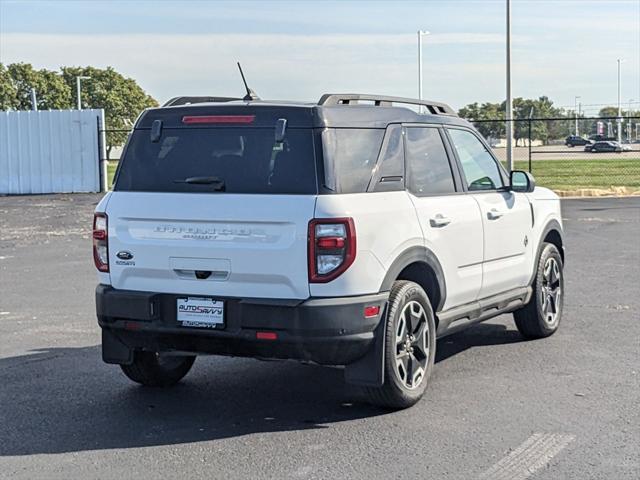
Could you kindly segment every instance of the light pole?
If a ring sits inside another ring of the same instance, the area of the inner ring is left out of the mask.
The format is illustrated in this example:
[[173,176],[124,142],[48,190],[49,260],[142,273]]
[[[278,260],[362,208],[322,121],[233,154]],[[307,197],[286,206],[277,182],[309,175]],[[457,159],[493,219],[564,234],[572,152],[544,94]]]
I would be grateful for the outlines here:
[[617,131],[617,139],[620,144],[621,142],[622,135],[621,128],[622,121],[621,112],[621,63],[624,61],[621,59],[617,59],[617,84],[618,106]]
[[627,115],[628,119],[627,128],[627,139],[628,143],[631,143],[632,130],[631,119],[632,114],[631,113],[632,104],[634,101],[634,99],[629,99],[628,106],[629,104]]
[[582,104],[580,101],[578,104],[578,115],[580,119],[582,115]]
[[580,96],[575,96],[574,102],[575,124],[575,136],[579,136],[578,116],[578,99],[582,98]]
[[[417,33],[418,47],[418,97],[421,101],[423,98],[423,81],[422,76],[423,78],[422,55],[422,37],[430,34],[430,32],[426,31],[419,30]],[[420,105],[420,111],[422,111],[422,107]]]
[[88,76],[76,76],[76,80],[77,100],[77,108],[78,110],[82,110],[81,99],[81,80],[88,79],[92,78]]
[[512,121],[513,111],[511,91],[511,0],[506,0],[506,113],[506,136],[507,158],[507,168],[510,173],[513,169],[513,144]]
[[38,111],[37,100],[37,96],[35,88],[31,88],[30,91],[30,95],[32,106],[32,110],[34,111]]

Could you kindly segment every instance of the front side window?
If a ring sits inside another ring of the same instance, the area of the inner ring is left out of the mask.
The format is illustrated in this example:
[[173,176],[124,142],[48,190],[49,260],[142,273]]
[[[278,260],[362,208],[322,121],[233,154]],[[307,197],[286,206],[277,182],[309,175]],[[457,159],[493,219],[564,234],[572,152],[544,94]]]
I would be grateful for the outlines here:
[[482,143],[475,135],[468,131],[456,129],[449,129],[448,131],[455,149],[463,169],[469,191],[495,190],[504,186],[503,180],[497,163]]
[[421,127],[408,127],[406,131],[406,145],[407,183],[409,190],[416,195],[435,195],[453,193],[455,189],[453,177],[448,157],[441,137],[437,128]]

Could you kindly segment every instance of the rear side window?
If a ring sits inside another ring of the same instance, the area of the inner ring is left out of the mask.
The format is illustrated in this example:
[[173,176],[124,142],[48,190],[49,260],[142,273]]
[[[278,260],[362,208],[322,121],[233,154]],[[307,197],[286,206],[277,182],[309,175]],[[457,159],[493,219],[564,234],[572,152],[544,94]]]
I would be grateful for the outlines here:
[[369,187],[369,191],[395,191],[404,190],[404,155],[402,131],[401,125],[392,125],[387,128],[387,132],[383,143],[381,152],[372,182]]
[[325,186],[337,193],[355,193],[366,192],[377,160],[385,130],[381,129],[340,129],[330,128],[323,131],[322,136],[325,178]]
[[438,129],[425,127],[408,127],[406,131],[406,151],[407,173],[408,178],[407,182],[409,190],[416,195],[431,195],[446,194],[456,192],[450,164],[443,142]]
[[[276,143],[273,128],[231,127],[205,128],[164,128],[158,142],[151,142],[150,130],[136,130],[132,135],[123,158],[114,189],[119,191],[209,193],[219,191],[230,193],[279,194],[317,194],[317,188],[312,129],[288,129],[283,143]],[[199,184],[184,181],[199,177],[219,179],[221,183],[211,184]],[[222,184],[223,188],[215,188]]]

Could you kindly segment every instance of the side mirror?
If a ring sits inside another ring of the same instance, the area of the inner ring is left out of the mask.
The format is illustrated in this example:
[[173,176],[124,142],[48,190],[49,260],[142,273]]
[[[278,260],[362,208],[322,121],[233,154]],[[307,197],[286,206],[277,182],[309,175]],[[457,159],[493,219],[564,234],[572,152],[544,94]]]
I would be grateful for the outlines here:
[[512,191],[518,192],[529,193],[534,191],[535,187],[535,180],[533,176],[528,172],[524,171],[519,171],[515,170],[510,173],[510,186]]

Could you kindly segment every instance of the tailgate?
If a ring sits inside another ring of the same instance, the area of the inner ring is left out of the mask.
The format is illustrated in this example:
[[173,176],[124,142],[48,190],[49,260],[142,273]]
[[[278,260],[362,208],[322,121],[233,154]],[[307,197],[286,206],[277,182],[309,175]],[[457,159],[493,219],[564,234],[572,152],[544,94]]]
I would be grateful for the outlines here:
[[271,195],[160,193],[114,191],[108,203],[110,276],[113,287],[118,289],[226,297],[300,299],[309,297],[307,262],[307,236],[308,222],[313,217],[316,195]]

